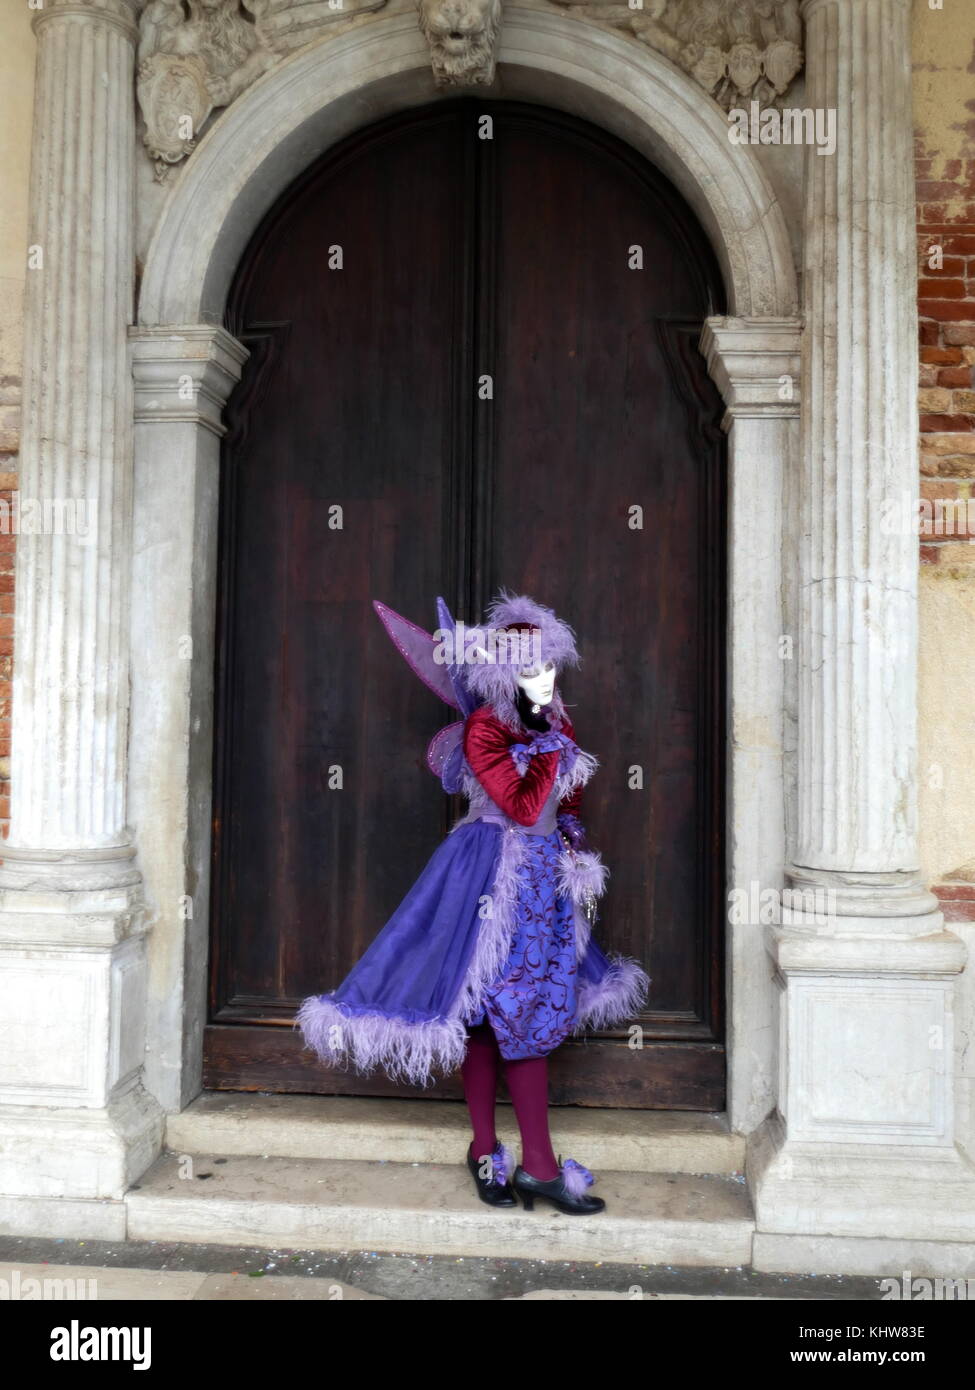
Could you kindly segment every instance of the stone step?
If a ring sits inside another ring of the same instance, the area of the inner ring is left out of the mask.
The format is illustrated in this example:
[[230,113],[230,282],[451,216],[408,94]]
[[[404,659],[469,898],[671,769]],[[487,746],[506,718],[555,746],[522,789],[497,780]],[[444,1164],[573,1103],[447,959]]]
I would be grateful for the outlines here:
[[[470,1139],[469,1117],[464,1102],[409,1099],[264,1094],[206,1091],[180,1113],[168,1117],[166,1147],[174,1152],[351,1160],[383,1160],[401,1163],[459,1163]],[[692,1173],[732,1176],[744,1172],[745,1138],[730,1133],[725,1115],[701,1112],[552,1107],[551,1130],[556,1152],[581,1162],[592,1171]],[[500,1103],[497,1110],[498,1135],[518,1152],[518,1129],[510,1104]]]
[[750,1264],[754,1221],[745,1182],[727,1176],[598,1171],[592,1193],[606,1200],[607,1210],[592,1216],[570,1216],[538,1201],[533,1211],[489,1208],[477,1198],[471,1176],[463,1164],[385,1162],[367,1160],[209,1155],[164,1153],[125,1197],[128,1239],[257,1246],[284,1250],[371,1251],[508,1258],[734,1267]]

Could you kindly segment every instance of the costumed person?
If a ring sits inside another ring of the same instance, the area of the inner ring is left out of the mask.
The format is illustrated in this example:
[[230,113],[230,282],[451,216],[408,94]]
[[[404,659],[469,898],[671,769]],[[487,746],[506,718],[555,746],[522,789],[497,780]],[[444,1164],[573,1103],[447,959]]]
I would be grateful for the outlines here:
[[[373,604],[401,654],[423,681],[464,717],[436,735],[427,750],[427,763],[449,794],[461,791],[469,798],[469,811],[454,825],[398,908],[336,990],[304,999],[294,1023],[321,1061],[365,1074],[379,1067],[393,1080],[423,1085],[460,1068],[474,1135],[466,1156],[480,1199],[493,1206],[516,1206],[516,1191],[529,1211],[540,1196],[567,1213],[588,1214],[603,1210],[606,1202],[588,1192],[595,1175],[571,1158],[555,1158],[548,1123],[548,1055],[572,1034],[628,1022],[644,1004],[651,981],[636,959],[604,953],[591,933],[608,870],[587,842],[579,812],[582,790],[596,769],[596,758],[580,750],[556,683],[560,669],[580,662],[573,632],[550,608],[502,589],[489,607],[483,626],[463,632],[439,598],[437,634],[426,632],[377,601]],[[521,1165],[495,1133],[495,1100],[502,1066],[522,1140]]]

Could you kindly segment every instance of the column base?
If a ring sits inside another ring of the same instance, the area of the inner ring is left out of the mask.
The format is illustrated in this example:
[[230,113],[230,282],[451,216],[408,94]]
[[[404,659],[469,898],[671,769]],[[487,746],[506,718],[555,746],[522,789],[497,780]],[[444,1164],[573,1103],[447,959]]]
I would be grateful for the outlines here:
[[925,936],[939,930],[943,923],[938,900],[919,880],[916,871],[861,872],[816,868],[790,864],[785,869],[792,888],[789,909],[789,926],[794,930],[842,935]]
[[0,897],[5,908],[10,894],[9,905],[17,911],[18,901],[41,904],[39,910],[59,910],[60,903],[54,902],[50,909],[45,906],[53,895],[68,894],[73,898],[85,893],[120,894],[137,889],[141,882],[141,874],[136,862],[136,846],[129,838],[117,844],[102,846],[69,846],[54,848],[18,845],[7,840],[0,847]]
[[[8,1105],[0,1106],[0,1229],[7,1233],[52,1235],[52,1226],[113,1232],[117,1236],[119,1216],[113,1207],[156,1158],[163,1145],[166,1115],[153,1097],[137,1081],[118,1094],[102,1109]],[[53,1213],[64,1213],[49,1225]]]
[[765,928],[766,947],[775,964],[780,997],[778,1106],[750,1137],[744,1170],[756,1213],[755,1268],[845,1273],[878,1273],[899,1277],[903,1269],[921,1272],[910,1260],[921,1260],[941,1275],[962,1275],[975,1251],[975,1166],[955,1142],[953,1114],[955,1085],[954,990],[968,958],[964,942],[944,928],[940,912],[911,918],[878,918],[862,933],[847,917],[818,932],[775,926]]
[[[756,1249],[762,1249],[767,1260],[789,1248],[771,1237],[799,1236],[811,1251],[822,1238],[854,1238],[876,1242],[880,1232],[891,1257],[903,1245],[902,1255],[909,1253],[906,1241],[927,1245],[933,1242],[957,1245],[962,1261],[975,1259],[975,1169],[955,1146],[882,1146],[788,1140],[784,1119],[776,1110],[749,1139],[745,1172],[756,1215]],[[875,1271],[880,1251],[874,1247],[870,1252]],[[937,1272],[946,1275],[962,1272],[941,1266]],[[846,1266],[833,1272],[867,1272]],[[837,1254],[850,1245],[848,1240],[834,1247]]]
[[64,855],[25,850],[6,859],[0,879],[0,1015],[8,1025],[7,1045],[0,1059],[0,1229],[15,1234],[115,1236],[124,1229],[124,1211],[118,1206],[131,1184],[151,1165],[163,1145],[166,1112],[142,1084],[147,996],[146,915],[140,875],[128,850],[114,848],[93,853],[73,851]]

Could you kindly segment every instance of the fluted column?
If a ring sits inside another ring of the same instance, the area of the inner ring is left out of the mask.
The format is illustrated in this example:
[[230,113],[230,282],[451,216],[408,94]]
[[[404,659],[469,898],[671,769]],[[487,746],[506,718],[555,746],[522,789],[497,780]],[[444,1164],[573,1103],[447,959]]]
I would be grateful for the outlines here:
[[22,497],[51,507],[51,523],[17,537],[10,836],[3,848],[5,885],[29,872],[29,862],[58,860],[64,883],[88,882],[116,877],[130,840],[125,827],[125,761],[128,689],[127,598],[131,501],[131,380],[127,365],[126,325],[131,322],[133,290],[133,171],[135,140],[133,73],[137,0],[49,0],[33,22],[38,44],[31,176],[29,241],[39,261],[27,276],[25,315],[24,412],[19,483]]
[[818,885],[834,894],[836,914],[843,916],[925,916],[938,906],[919,882],[916,827],[917,536],[907,525],[891,526],[889,504],[917,491],[917,362],[915,212],[911,135],[910,0],[805,0],[807,107],[836,111],[837,146],[832,155],[806,151],[804,286],[805,309],[798,711],[798,824],[793,880],[800,886]]
[[123,1193],[151,1162],[162,1143],[163,1112],[141,1084],[146,1045],[146,912],[126,810],[132,515],[132,389],[126,332],[132,318],[135,126],[133,75],[138,0],[48,0],[33,21],[37,42],[29,233],[34,260],[27,277],[23,425],[20,469],[21,513],[36,508],[36,524],[22,528],[17,540],[10,837],[0,845],[0,1015],[6,1026],[0,1065],[0,1230],[118,1238],[124,1231]]
[[805,0],[807,107],[836,112],[836,152],[806,151],[798,614],[798,809],[792,883],[809,896],[765,930],[779,992],[778,1103],[765,1124],[750,1137],[746,1170],[758,1223],[752,1255],[757,1268],[877,1273],[877,1261],[892,1257],[918,1269],[934,1243],[975,1240],[975,1171],[955,1142],[955,988],[967,954],[920,881],[916,844],[916,758],[917,536],[909,523],[897,522],[904,494],[916,495],[916,296],[909,0]]

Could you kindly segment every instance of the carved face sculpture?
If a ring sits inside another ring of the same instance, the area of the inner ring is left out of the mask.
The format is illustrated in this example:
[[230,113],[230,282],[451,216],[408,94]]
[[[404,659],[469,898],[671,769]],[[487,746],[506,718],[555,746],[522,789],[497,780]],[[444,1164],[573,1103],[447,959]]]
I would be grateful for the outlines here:
[[419,25],[430,47],[434,77],[438,85],[462,85],[493,82],[497,43],[501,21],[501,0],[418,0]]

